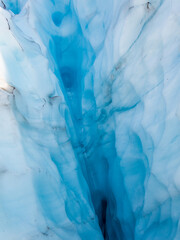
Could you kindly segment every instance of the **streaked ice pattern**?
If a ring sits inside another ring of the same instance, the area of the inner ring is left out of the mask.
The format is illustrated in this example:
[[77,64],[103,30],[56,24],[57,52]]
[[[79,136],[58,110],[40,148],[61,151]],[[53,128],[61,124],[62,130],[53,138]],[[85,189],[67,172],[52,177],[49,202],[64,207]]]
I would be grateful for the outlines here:
[[0,240],[155,240],[180,240],[180,4],[179,0],[9,0],[2,0],[0,4]]

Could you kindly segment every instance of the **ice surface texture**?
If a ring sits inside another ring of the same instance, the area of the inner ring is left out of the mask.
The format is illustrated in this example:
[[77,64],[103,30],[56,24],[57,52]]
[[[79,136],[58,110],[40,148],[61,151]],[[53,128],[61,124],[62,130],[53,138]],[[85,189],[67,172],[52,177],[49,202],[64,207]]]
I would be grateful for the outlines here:
[[2,0],[0,4],[0,207],[0,240],[149,240],[180,240],[180,235],[180,66],[180,4],[179,0],[56,0]]

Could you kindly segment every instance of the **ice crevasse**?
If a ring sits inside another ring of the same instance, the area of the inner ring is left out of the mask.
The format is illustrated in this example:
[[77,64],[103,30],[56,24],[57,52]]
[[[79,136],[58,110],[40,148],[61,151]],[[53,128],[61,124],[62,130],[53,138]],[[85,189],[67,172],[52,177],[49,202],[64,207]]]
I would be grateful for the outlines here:
[[5,240],[145,240],[180,240],[180,62],[180,2],[176,0],[53,0],[2,0],[0,4],[0,239]]

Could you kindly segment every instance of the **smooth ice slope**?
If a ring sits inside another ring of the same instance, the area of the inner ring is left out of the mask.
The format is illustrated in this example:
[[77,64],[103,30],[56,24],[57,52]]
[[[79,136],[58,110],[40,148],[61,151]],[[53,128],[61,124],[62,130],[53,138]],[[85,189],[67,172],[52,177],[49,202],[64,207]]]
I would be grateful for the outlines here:
[[150,1],[140,0],[73,0],[69,1],[49,0],[5,0],[0,3],[0,170],[1,193],[0,198],[0,239],[11,240],[71,240],[125,240],[180,240],[180,165],[179,161],[180,133],[180,83],[179,79],[180,69],[179,57],[180,53],[180,4],[178,0],[154,0]]

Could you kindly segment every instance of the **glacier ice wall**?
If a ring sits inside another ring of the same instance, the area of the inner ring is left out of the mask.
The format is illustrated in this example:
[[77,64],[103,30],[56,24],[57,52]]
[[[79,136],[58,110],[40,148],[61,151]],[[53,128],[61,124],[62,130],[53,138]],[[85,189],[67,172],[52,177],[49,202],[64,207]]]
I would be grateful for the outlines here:
[[180,33],[180,4],[178,0],[127,0],[88,0],[84,1],[76,0],[2,0],[0,4],[0,176],[1,191],[0,198],[0,239],[11,240],[57,240],[100,240],[104,239],[115,240],[179,240],[180,236],[180,166],[179,162],[180,132],[180,83],[179,79]]

